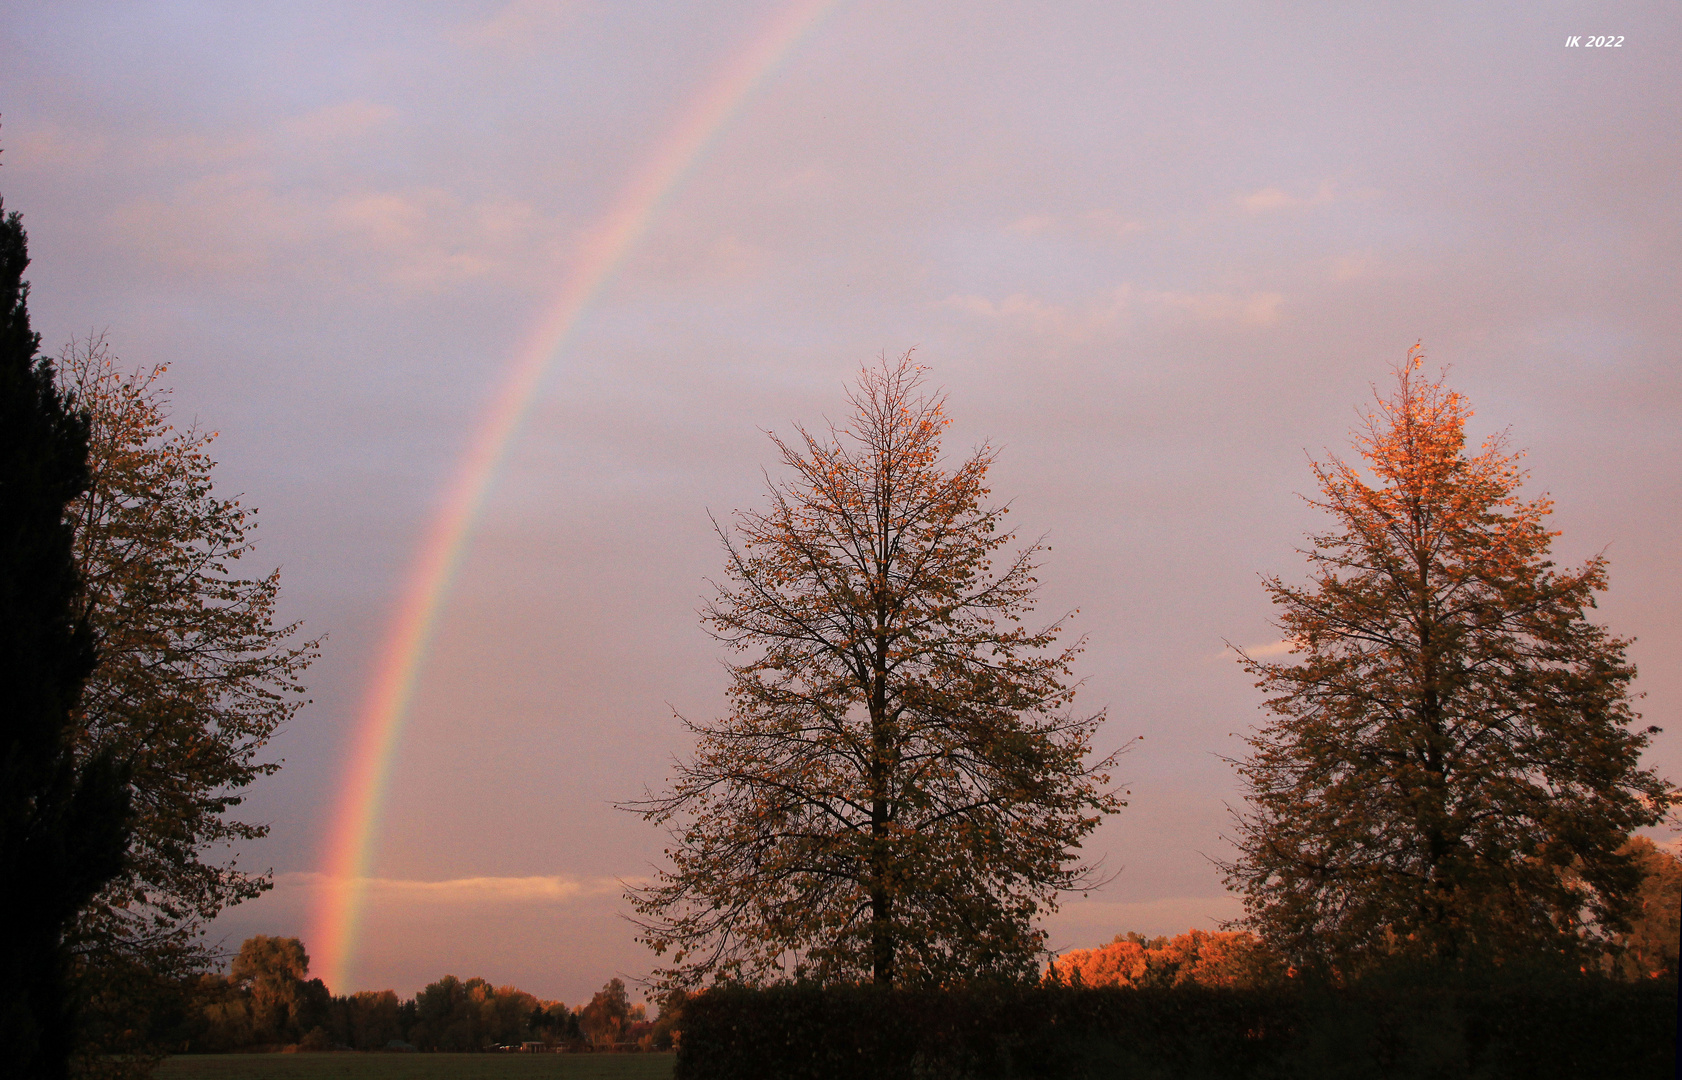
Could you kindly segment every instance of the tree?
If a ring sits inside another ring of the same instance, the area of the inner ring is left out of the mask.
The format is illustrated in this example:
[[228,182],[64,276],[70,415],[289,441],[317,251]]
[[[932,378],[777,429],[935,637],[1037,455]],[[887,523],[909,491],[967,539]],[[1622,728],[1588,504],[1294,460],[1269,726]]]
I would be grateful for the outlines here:
[[416,998],[416,1021],[408,1036],[421,1050],[478,1051],[494,1045],[520,1042],[529,1036],[532,1014],[540,1011],[540,1004],[535,997],[512,986],[496,987],[480,977],[463,981],[448,975],[424,989]]
[[227,976],[207,975],[197,981],[197,1009],[200,1020],[195,1049],[221,1051],[297,1042],[319,1027],[325,1039],[325,1025],[332,1021],[332,999],[321,979],[308,979],[309,958],[300,939],[257,935],[244,940]]
[[619,1041],[631,1017],[631,1009],[626,988],[622,980],[613,977],[579,1012],[578,1023],[583,1035],[593,1044],[610,1046]]
[[280,1043],[294,1041],[324,1020],[328,998],[325,986],[319,979],[308,979],[309,958],[300,939],[256,935],[244,941],[230,968],[230,982],[248,993],[255,1041],[262,1043]]
[[1499,435],[1468,457],[1464,429],[1471,412],[1464,397],[1422,374],[1423,357],[1416,347],[1354,441],[1373,479],[1339,458],[1313,465],[1322,496],[1309,502],[1334,517],[1335,531],[1310,536],[1312,581],[1303,587],[1265,579],[1294,661],[1267,662],[1241,654],[1274,715],[1249,741],[1252,753],[1238,765],[1250,806],[1238,819],[1239,858],[1227,867],[1229,887],[1244,890],[1248,924],[1296,960],[1349,964],[1402,951],[1450,961],[1524,953],[1572,954],[1623,924],[1641,872],[1620,849],[1632,829],[1659,821],[1674,798],[1668,786],[1638,763],[1652,729],[1633,730],[1627,643],[1586,618],[1606,583],[1607,561],[1598,555],[1576,570],[1557,570],[1548,558],[1550,500],[1517,496],[1525,475]]
[[383,1049],[393,1041],[402,1041],[404,1033],[400,1018],[400,1002],[393,990],[364,991],[332,999],[329,1027],[336,1041],[357,1050]]
[[682,989],[671,989],[660,997],[658,1012],[648,1037],[648,1047],[661,1052],[672,1050],[680,1039],[684,1008],[688,1002],[690,995]]
[[0,927],[0,1050],[13,1076],[53,1078],[67,1075],[74,1011],[68,990],[66,933],[77,910],[119,869],[128,840],[129,803],[126,768],[110,751],[76,759],[73,714],[96,657],[93,632],[74,606],[79,586],[65,507],[87,487],[87,418],[54,385],[52,364],[38,357],[39,335],[32,331],[27,306],[27,241],[18,213],[5,214],[0,203]]
[[421,1049],[457,1052],[480,1050],[485,1043],[484,1024],[474,999],[489,988],[484,980],[476,978],[463,981],[452,975],[448,975],[426,986],[415,998],[416,1019],[408,1038]]
[[[245,873],[218,848],[265,835],[268,827],[233,820],[229,814],[253,780],[279,768],[257,757],[272,734],[304,703],[298,677],[316,655],[318,642],[291,643],[299,624],[276,624],[279,571],[252,580],[236,576],[233,565],[250,553],[255,510],[212,492],[211,432],[170,426],[163,365],[125,373],[102,338],[64,349],[58,376],[89,416],[91,482],[70,507],[76,557],[83,574],[78,610],[98,642],[99,654],[77,711],[76,749],[84,759],[109,751],[130,762],[135,800],[135,836],[122,870],[79,915],[75,933],[85,981],[94,986],[110,986],[120,972],[140,971],[164,983],[205,967],[211,958],[200,941],[205,925],[224,907],[251,898],[270,886],[268,876]],[[107,1009],[119,1014],[135,1002],[107,1001]],[[136,1029],[118,1016],[108,1029],[117,1032]],[[102,1051],[133,1051],[132,1045],[104,1045]]]
[[1118,934],[1110,944],[1089,950],[1073,950],[1058,957],[1047,969],[1046,981],[1094,987],[1109,986],[1165,986],[1194,985],[1248,988],[1277,983],[1285,977],[1285,964],[1261,939],[1247,932],[1212,932],[1193,929],[1174,937],[1148,938],[1137,933]]
[[528,1021],[528,1026],[533,1035],[551,1045],[579,1039],[581,1035],[577,1014],[563,1003],[557,1001],[539,1002],[539,1007],[533,1010]]
[[654,885],[630,892],[645,942],[674,962],[657,976],[665,986],[694,986],[708,977],[762,979],[782,976],[932,983],[985,975],[1031,977],[1045,937],[1031,922],[1061,891],[1091,883],[1075,853],[1081,838],[1121,805],[1104,775],[1115,755],[1089,767],[1085,759],[1102,715],[1074,716],[1068,666],[1081,645],[1051,652],[1062,621],[1031,631],[1020,622],[1033,609],[1038,542],[993,567],[993,555],[1015,538],[1000,528],[1008,508],[983,506],[993,450],[984,445],[949,474],[940,467],[944,399],[920,394],[921,371],[907,357],[861,374],[850,424],[820,438],[801,429],[797,446],[772,438],[793,480],[771,484],[768,510],[737,513],[735,538],[718,526],[730,578],[702,614],[714,634],[744,658],[730,666],[730,716],[713,724],[684,723],[699,738],[692,758],[678,764],[670,791],[628,806],[669,829],[677,842]]
[[1682,858],[1657,846],[1647,837],[1635,836],[1622,851],[1631,856],[1641,870],[1642,879],[1629,920],[1631,929],[1613,939],[1617,948],[1610,967],[1625,978],[1677,978],[1679,953],[1682,948]]

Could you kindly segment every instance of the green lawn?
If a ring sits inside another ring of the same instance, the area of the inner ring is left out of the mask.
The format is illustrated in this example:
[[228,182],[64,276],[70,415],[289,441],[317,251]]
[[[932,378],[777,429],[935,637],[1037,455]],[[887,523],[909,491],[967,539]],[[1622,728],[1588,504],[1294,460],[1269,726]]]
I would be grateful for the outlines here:
[[673,1054],[434,1054],[412,1053],[272,1053],[268,1054],[187,1055],[168,1058],[155,1072],[155,1080],[505,1080],[670,1080],[675,1059]]

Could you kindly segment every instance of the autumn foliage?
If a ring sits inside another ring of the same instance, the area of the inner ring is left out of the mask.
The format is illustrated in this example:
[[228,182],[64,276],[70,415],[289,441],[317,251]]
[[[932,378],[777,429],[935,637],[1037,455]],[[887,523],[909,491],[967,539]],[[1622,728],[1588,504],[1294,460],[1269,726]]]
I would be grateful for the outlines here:
[[235,812],[250,784],[280,767],[261,757],[267,741],[306,702],[300,679],[319,643],[294,641],[298,625],[278,622],[279,571],[248,577],[239,572],[254,548],[255,508],[214,491],[213,431],[171,424],[164,366],[126,370],[100,338],[63,349],[56,374],[88,420],[90,483],[67,509],[81,580],[76,609],[97,642],[98,655],[75,713],[74,748],[80,759],[112,754],[129,768],[134,830],[120,872],[77,912],[73,935],[76,977],[83,1000],[78,1052],[108,1077],[141,1075],[162,1049],[139,1038],[153,1015],[173,1010],[179,979],[204,971],[214,959],[204,940],[206,925],[222,910],[267,890],[270,877],[245,871],[227,847],[265,836],[267,825],[239,820]]
[[1607,580],[1607,560],[1595,555],[1578,568],[1558,569],[1550,559],[1549,499],[1520,497],[1524,472],[1499,435],[1468,453],[1464,428],[1472,413],[1464,397],[1425,373],[1416,350],[1355,439],[1360,463],[1333,459],[1313,466],[1332,531],[1310,536],[1308,584],[1265,581],[1292,659],[1275,663],[1244,655],[1271,712],[1239,766],[1250,804],[1238,821],[1239,858],[1228,867],[1228,885],[1244,894],[1248,925],[1294,960],[1344,966],[1399,954],[1455,962],[1551,954],[1564,960],[1601,951],[1626,925],[1643,872],[1624,845],[1632,830],[1660,822],[1675,794],[1638,760],[1654,730],[1636,727],[1626,642],[1587,618]]
[[1111,943],[1097,948],[1064,952],[1048,967],[1047,981],[1090,987],[1198,986],[1240,988],[1268,985],[1286,976],[1286,966],[1282,958],[1255,935],[1245,932],[1191,930],[1173,937],[1147,938],[1135,933],[1119,935]]
[[1662,979],[1675,984],[1678,978],[1679,953],[1682,949],[1682,858],[1657,846],[1648,837],[1638,836],[1630,839],[1620,853],[1630,856],[1642,873],[1642,881],[1629,913],[1629,929],[1614,935],[1606,966],[1613,972],[1629,979]]
[[279,570],[248,578],[238,573],[254,549],[255,508],[214,492],[213,432],[171,424],[164,366],[126,371],[100,338],[65,348],[58,374],[88,418],[90,484],[68,510],[83,580],[78,609],[97,639],[99,654],[77,713],[77,751],[85,757],[106,749],[129,763],[137,814],[135,834],[122,871],[78,917],[82,953],[96,968],[119,957],[136,958],[164,973],[201,969],[210,956],[198,938],[223,907],[255,897],[269,887],[268,876],[245,872],[221,849],[267,835],[268,826],[240,821],[231,814],[252,782],[280,768],[259,758],[269,738],[305,704],[301,674],[318,653],[319,641],[295,642],[300,623],[278,623]]
[[698,740],[692,759],[679,763],[670,790],[629,807],[668,827],[675,841],[657,883],[631,893],[646,943],[673,960],[658,976],[668,986],[693,986],[709,978],[772,980],[783,977],[927,984],[977,977],[1029,978],[1038,969],[1044,934],[1034,917],[1088,878],[1078,842],[1120,805],[1104,774],[1111,761],[1086,760],[1102,716],[1073,713],[1070,665],[1080,646],[1057,647],[1060,621],[1031,628],[1039,544],[1006,555],[1005,507],[987,505],[986,477],[994,455],[985,445],[949,471],[942,466],[943,402],[920,392],[920,373],[908,357],[862,373],[849,425],[775,444],[791,479],[773,485],[766,510],[738,513],[734,534],[721,529],[729,576],[704,614],[714,633],[742,658],[731,666],[730,715],[717,723],[688,725]]

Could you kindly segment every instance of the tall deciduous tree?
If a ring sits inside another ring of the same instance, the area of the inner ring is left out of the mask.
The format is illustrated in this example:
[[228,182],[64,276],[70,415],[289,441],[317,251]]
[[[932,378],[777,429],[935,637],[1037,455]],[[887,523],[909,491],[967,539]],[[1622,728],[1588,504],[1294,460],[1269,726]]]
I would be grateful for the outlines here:
[[737,513],[735,536],[720,528],[730,578],[703,613],[714,634],[744,658],[731,666],[730,716],[715,724],[687,724],[699,743],[666,792],[629,807],[668,827],[677,842],[656,884],[631,893],[646,943],[674,960],[658,977],[667,985],[693,985],[710,976],[761,979],[789,975],[895,983],[1034,974],[1044,936],[1032,919],[1090,874],[1075,854],[1081,839],[1120,804],[1104,774],[1114,757],[1089,765],[1090,743],[1103,715],[1072,714],[1069,666],[1079,647],[1054,649],[1060,623],[1030,630],[1020,621],[1033,610],[1039,543],[992,563],[1014,535],[1000,530],[1007,508],[984,506],[993,451],[985,445],[950,473],[941,466],[942,399],[921,394],[919,369],[907,357],[862,373],[850,424],[791,444],[772,438],[793,479],[772,485],[768,510]]
[[[255,510],[212,491],[211,431],[170,425],[163,366],[125,372],[100,339],[67,347],[60,359],[59,377],[86,411],[90,422],[90,483],[69,508],[83,580],[79,612],[98,640],[99,655],[78,708],[77,747],[85,758],[109,749],[131,763],[136,805],[136,833],[122,872],[82,911],[77,923],[77,943],[92,983],[117,986],[116,968],[172,978],[203,966],[202,928],[222,909],[266,890],[269,879],[241,871],[226,854],[227,845],[264,836],[268,828],[229,815],[253,780],[279,767],[258,757],[269,738],[303,703],[300,675],[316,654],[316,642],[294,643],[298,623],[276,623],[279,571],[251,579],[238,575],[236,563],[250,553]],[[117,1013],[125,1006],[119,995],[100,998]],[[118,1017],[110,1031],[133,1028]]]
[[1638,763],[1649,734],[1634,728],[1626,643],[1587,618],[1597,592],[1606,588],[1606,559],[1597,555],[1578,569],[1558,570],[1550,560],[1549,499],[1518,496],[1525,475],[1499,435],[1468,455],[1464,427],[1471,413],[1464,397],[1422,373],[1423,356],[1415,349],[1355,440],[1366,470],[1337,459],[1314,465],[1322,496],[1310,503],[1333,516],[1335,530],[1311,536],[1312,582],[1301,587],[1270,577],[1266,583],[1294,660],[1270,663],[1245,655],[1242,662],[1269,695],[1270,720],[1249,740],[1252,753],[1238,765],[1250,799],[1238,822],[1239,859],[1228,867],[1228,884],[1244,892],[1249,924],[1294,957],[1347,963],[1402,951],[1448,959],[1543,950],[1569,954],[1622,925],[1641,872],[1620,849],[1632,829],[1659,821],[1673,797],[1667,785]]
[[54,384],[52,364],[38,357],[39,335],[31,331],[23,273],[29,261],[20,217],[0,208],[0,1053],[8,1076],[54,1078],[66,1075],[71,1047],[73,1007],[66,989],[68,958],[65,936],[78,909],[120,868],[128,836],[129,804],[125,768],[111,751],[77,759],[74,716],[85,680],[95,664],[94,636],[74,604],[80,586],[65,509],[87,486],[87,419]]

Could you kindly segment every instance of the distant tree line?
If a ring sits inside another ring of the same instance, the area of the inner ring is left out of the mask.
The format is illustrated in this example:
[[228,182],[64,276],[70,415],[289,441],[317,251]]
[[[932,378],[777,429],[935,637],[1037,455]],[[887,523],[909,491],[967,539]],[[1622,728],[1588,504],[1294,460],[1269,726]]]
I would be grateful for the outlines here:
[[293,1047],[303,1050],[393,1050],[479,1052],[519,1047],[577,1051],[670,1049],[680,998],[669,998],[670,1005],[651,1021],[643,1004],[631,1004],[624,981],[614,978],[588,1001],[574,1008],[510,986],[497,986],[481,978],[460,979],[448,974],[405,1000],[389,989],[333,996],[321,980],[308,977],[308,956],[300,939],[258,936],[246,940],[227,973],[200,976],[184,989],[184,1006],[156,1038],[178,1052],[222,1052]]

